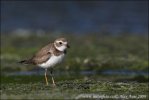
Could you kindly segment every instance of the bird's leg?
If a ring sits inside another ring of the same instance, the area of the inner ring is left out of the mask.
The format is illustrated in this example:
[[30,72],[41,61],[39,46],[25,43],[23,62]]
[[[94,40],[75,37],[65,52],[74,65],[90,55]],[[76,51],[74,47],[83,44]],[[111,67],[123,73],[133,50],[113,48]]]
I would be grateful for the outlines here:
[[46,85],[48,85],[47,73],[47,69],[45,69],[45,75]]
[[50,73],[50,74],[52,78],[53,87],[54,86],[56,86],[53,76],[53,68],[51,68]]

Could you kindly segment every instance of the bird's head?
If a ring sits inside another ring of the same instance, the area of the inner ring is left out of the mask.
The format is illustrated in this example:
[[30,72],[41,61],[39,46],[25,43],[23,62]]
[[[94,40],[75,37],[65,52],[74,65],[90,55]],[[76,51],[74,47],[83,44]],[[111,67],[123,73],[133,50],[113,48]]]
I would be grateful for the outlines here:
[[54,43],[55,48],[60,51],[65,51],[68,47],[69,49],[68,41],[64,38],[59,38],[55,40]]

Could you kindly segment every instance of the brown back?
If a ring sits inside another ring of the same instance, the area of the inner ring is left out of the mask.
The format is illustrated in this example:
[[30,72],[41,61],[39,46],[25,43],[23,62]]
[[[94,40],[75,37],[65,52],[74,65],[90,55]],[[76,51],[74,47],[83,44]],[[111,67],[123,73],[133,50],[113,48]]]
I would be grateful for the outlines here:
[[31,62],[34,64],[40,64],[46,62],[51,56],[51,51],[50,53],[51,46],[54,44],[50,43],[52,44],[49,44],[42,48],[31,58]]
[[57,50],[52,42],[51,44],[49,44],[42,48],[30,59],[32,63],[36,65],[36,64],[40,64],[45,62],[49,59],[51,59],[49,58],[53,55],[52,54],[56,56],[58,56],[62,53],[64,52],[62,52]]

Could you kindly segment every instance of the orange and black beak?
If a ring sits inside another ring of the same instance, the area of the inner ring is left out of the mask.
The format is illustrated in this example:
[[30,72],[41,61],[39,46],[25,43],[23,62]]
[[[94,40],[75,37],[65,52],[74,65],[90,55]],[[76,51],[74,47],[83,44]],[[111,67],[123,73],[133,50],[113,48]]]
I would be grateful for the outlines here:
[[67,48],[71,48],[70,47],[67,43]]

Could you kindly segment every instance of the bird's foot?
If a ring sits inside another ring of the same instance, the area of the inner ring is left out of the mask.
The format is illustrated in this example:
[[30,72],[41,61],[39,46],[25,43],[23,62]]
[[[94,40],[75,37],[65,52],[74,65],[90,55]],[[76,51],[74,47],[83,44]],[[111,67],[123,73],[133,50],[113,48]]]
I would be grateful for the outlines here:
[[54,83],[53,82],[52,87],[56,87],[56,84]]

